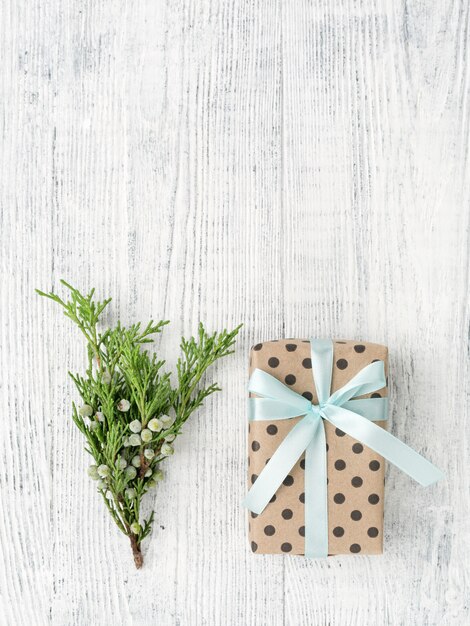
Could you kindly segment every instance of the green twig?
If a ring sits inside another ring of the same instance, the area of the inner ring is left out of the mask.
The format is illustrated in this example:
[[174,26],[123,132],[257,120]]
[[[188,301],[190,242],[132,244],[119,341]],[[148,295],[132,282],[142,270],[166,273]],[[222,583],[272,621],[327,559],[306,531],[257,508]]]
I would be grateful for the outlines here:
[[86,340],[88,363],[85,376],[69,373],[82,400],[80,407],[72,403],[72,419],[86,439],[85,448],[95,461],[88,469],[91,478],[97,481],[97,487],[117,527],[129,537],[136,567],[142,567],[141,541],[150,534],[154,518],[154,511],[141,524],[140,513],[142,498],[163,477],[159,465],[165,458],[173,453],[173,442],[192,413],[201,406],[206,398],[220,389],[216,384],[201,384],[206,370],[219,359],[232,353],[240,325],[232,331],[208,334],[201,323],[196,337],[181,340],[181,354],[176,367],[176,387],[172,382],[171,373],[164,371],[165,362],[144,348],[161,332],[168,321],[150,321],[144,328],[139,322],[127,328],[118,323],[100,333],[98,326],[101,315],[112,299],[94,300],[94,288],[86,296],[62,279],[61,284],[69,291],[69,299],[63,299],[55,294],[36,290],[39,295],[50,299],[62,307],[66,316],[74,322]]

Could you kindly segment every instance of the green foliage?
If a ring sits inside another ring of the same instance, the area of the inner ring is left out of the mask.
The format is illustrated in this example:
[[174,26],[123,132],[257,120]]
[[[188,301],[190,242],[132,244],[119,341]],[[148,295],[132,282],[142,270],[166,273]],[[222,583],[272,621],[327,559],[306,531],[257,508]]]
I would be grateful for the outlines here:
[[159,466],[165,458],[173,453],[172,441],[181,433],[182,426],[194,411],[201,406],[206,398],[220,389],[216,384],[204,385],[201,381],[207,369],[217,360],[232,353],[235,340],[240,328],[209,335],[200,323],[197,338],[181,339],[181,353],[176,366],[176,387],[172,382],[171,374],[164,371],[165,362],[145,348],[169,321],[149,322],[143,329],[139,322],[127,328],[119,324],[102,332],[97,328],[101,315],[112,299],[95,302],[93,289],[86,296],[64,281],[60,282],[69,290],[69,299],[63,300],[57,295],[36,290],[39,295],[49,298],[61,306],[65,315],[76,324],[86,339],[88,365],[84,376],[69,373],[82,400],[81,406],[72,405],[72,418],[86,440],[86,451],[95,459],[89,470],[90,476],[97,481],[98,490],[118,528],[130,538],[136,564],[139,568],[142,562],[140,542],[151,532],[154,512],[145,520],[140,521],[140,509],[142,498],[163,477]]

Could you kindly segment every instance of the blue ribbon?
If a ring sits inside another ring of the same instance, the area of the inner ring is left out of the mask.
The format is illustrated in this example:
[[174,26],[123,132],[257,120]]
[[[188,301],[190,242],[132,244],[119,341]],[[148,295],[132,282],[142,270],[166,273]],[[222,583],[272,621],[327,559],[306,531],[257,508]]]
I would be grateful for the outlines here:
[[441,471],[419,454],[373,422],[387,419],[388,398],[353,399],[383,388],[386,384],[383,361],[377,361],[366,366],[345,385],[330,395],[333,360],[333,342],[328,339],[310,339],[312,369],[318,400],[317,406],[290,389],[271,375],[256,368],[249,381],[249,391],[259,397],[249,399],[249,421],[287,419],[304,416],[291,430],[277,449],[247,494],[244,505],[255,513],[260,514],[267,505],[301,455],[305,452],[305,556],[310,557],[326,557],[328,553],[327,464],[324,419],[378,453],[425,487],[445,477]]

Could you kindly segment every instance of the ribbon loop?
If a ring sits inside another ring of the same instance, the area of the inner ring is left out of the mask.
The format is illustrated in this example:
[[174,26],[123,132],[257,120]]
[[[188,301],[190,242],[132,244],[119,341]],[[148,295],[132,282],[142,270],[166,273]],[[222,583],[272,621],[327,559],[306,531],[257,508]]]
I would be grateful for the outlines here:
[[255,369],[250,379],[248,388],[249,392],[255,393],[258,396],[284,402],[299,410],[295,415],[300,415],[309,412],[311,405],[310,401],[295,392],[266,372],[259,369]]
[[255,513],[261,513],[267,505],[301,455],[305,452],[305,556],[310,557],[326,557],[328,553],[327,469],[326,462],[326,444],[323,420],[326,420],[387,459],[425,487],[445,477],[442,472],[416,452],[373,422],[387,419],[388,398],[357,398],[386,387],[386,382],[383,361],[377,361],[365,367],[341,388],[330,395],[333,360],[333,342],[327,339],[310,339],[312,371],[319,404],[314,406],[307,400],[264,371],[256,369],[250,378],[249,391],[257,396],[249,399],[249,417],[250,421],[285,419],[304,416],[292,429],[281,443],[248,492],[244,505]]
[[376,391],[386,386],[386,381],[383,361],[376,361],[366,366],[347,383],[331,395],[326,403],[340,406],[352,398]]

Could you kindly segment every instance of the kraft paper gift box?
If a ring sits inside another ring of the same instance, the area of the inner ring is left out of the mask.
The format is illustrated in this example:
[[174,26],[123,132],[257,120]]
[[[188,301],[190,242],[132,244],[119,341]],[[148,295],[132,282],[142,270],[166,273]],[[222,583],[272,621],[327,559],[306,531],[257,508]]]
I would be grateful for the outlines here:
[[[328,554],[381,554],[383,545],[384,459],[378,454],[324,420],[327,460]],[[252,551],[258,554],[288,553],[302,555],[305,549],[305,457],[303,453],[261,514],[249,512],[249,534]],[[250,356],[250,374],[257,368],[270,374],[296,392],[316,404],[318,400],[312,373],[310,341],[301,339],[284,339],[257,344],[252,348]],[[383,361],[387,373],[387,347],[362,341],[333,340],[334,351],[331,386],[331,392],[336,391],[367,365],[378,360]],[[288,433],[303,418],[297,417],[283,420],[251,421],[249,427],[249,486],[251,486]],[[387,386],[361,397],[387,397]],[[376,425],[386,428],[386,421],[375,421]]]
[[249,392],[254,396],[249,399],[249,472],[251,486],[243,504],[252,512],[249,526],[252,550],[256,553],[291,553],[316,558],[339,554],[381,554],[383,546],[384,457],[423,486],[428,486],[445,477],[440,470],[411,448],[385,430],[387,415],[387,348],[374,343],[325,339],[296,340],[287,339],[256,344],[251,351]]

